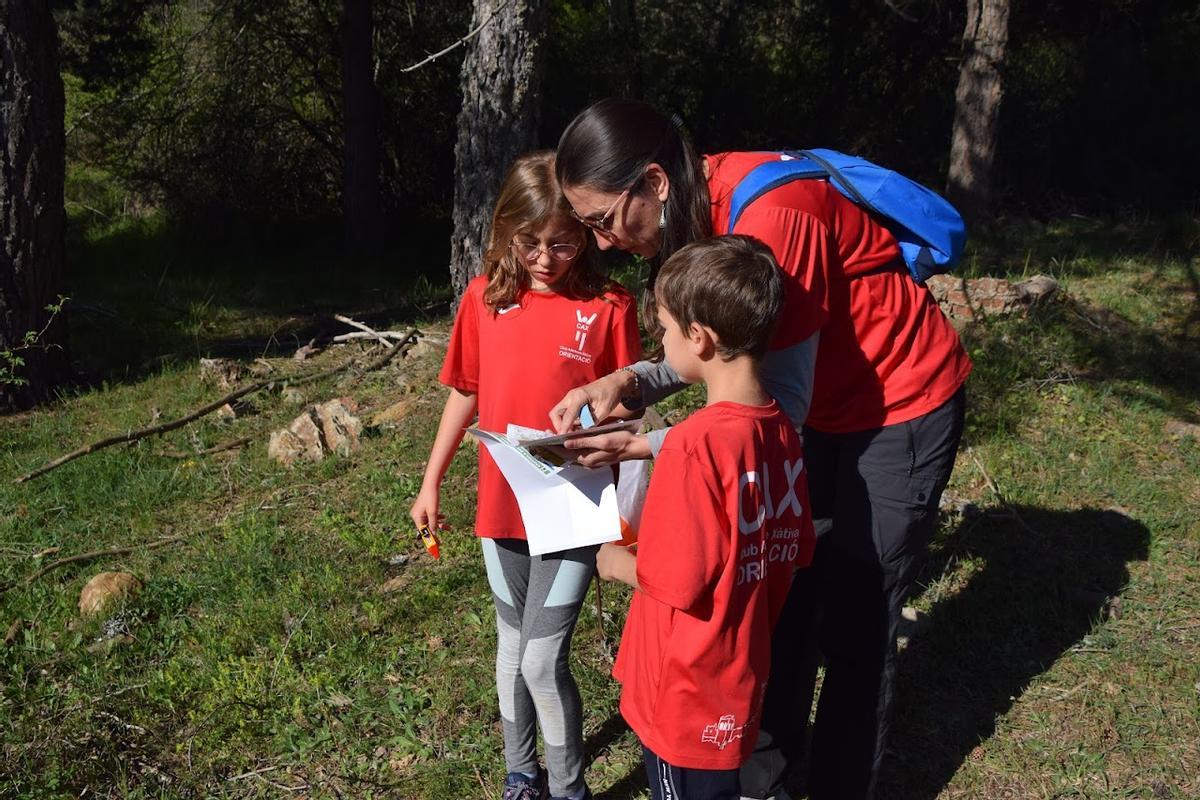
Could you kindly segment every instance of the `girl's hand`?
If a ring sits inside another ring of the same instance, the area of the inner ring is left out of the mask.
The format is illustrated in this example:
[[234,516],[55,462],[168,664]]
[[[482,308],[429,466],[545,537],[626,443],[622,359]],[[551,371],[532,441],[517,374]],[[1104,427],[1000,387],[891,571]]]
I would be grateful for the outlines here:
[[584,405],[590,405],[594,417],[598,422],[610,417],[620,404],[621,397],[631,389],[634,379],[633,374],[627,370],[619,370],[586,385],[569,391],[550,413],[553,428],[558,435],[574,429],[581,409]]
[[433,530],[444,529],[444,515],[439,513],[439,487],[423,487],[414,502],[410,510],[410,516],[417,528],[427,527]]
[[605,580],[623,582],[633,587],[638,588],[636,573],[636,556],[627,548],[611,543],[602,544],[597,553],[596,564],[600,577]]

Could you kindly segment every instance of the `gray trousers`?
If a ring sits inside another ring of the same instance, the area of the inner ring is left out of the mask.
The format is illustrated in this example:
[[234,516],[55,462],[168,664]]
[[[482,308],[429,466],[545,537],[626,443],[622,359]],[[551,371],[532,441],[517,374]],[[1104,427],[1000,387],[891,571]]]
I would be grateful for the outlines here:
[[481,538],[485,564],[496,607],[498,646],[496,664],[496,677],[507,770],[535,774],[539,769],[536,749],[537,725],[541,724],[551,796],[565,797],[584,789],[584,776],[581,703],[577,685],[569,669],[570,643],[579,612],[594,570],[597,547],[593,546],[530,557],[525,541]]

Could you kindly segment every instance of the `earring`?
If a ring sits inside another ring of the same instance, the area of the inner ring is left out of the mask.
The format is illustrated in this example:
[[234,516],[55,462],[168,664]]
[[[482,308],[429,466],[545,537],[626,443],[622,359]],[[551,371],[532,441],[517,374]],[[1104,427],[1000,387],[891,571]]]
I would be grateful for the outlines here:
[[660,213],[660,217],[658,225],[659,229],[661,230],[665,229],[666,223],[665,211],[666,205],[665,199],[662,203]]

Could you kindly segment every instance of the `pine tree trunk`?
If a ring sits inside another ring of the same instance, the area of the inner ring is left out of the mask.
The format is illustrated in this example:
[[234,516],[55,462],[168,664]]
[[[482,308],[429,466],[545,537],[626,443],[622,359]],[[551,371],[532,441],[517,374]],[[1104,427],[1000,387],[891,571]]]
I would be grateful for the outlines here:
[[[49,3],[24,0],[0,0],[0,351],[14,351],[26,363],[14,370],[23,385],[0,379],[0,411],[26,407],[52,397],[54,387],[66,380],[70,366],[66,353],[66,323],[61,314],[54,318],[44,307],[56,301],[64,283],[65,257],[64,175],[65,171],[64,93],[56,59],[57,37]],[[22,347],[27,332],[42,333],[34,347]]]
[[469,43],[462,70],[463,103],[458,119],[458,129],[450,271],[456,297],[461,295],[468,281],[478,273],[500,184],[514,157],[535,147],[540,117],[541,85],[544,65],[543,40],[548,13],[546,0],[475,0],[471,29],[485,25]]
[[991,200],[990,174],[995,155],[999,112],[1003,93],[1003,74],[1008,34],[1009,0],[967,0],[967,18],[963,38],[963,53],[956,95],[956,107],[952,137],[946,195],[968,219],[980,220],[987,214]]
[[377,253],[380,247],[382,238],[379,175],[381,160],[379,134],[379,107],[373,75],[373,29],[371,0],[344,0],[342,14],[342,61],[344,132],[343,210],[347,243],[352,251],[363,253]]

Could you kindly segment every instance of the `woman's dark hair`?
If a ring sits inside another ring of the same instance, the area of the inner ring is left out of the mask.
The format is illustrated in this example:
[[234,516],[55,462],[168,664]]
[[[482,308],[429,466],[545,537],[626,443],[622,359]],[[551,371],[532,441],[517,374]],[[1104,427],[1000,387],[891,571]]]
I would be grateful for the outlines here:
[[656,163],[664,169],[670,181],[669,195],[666,204],[666,219],[659,254],[652,264],[651,286],[659,266],[676,251],[689,243],[712,235],[708,188],[697,155],[680,126],[644,102],[619,98],[608,98],[597,102],[580,112],[564,131],[557,149],[556,172],[559,183],[566,186],[585,186],[608,192],[621,192],[635,182],[649,164]]

